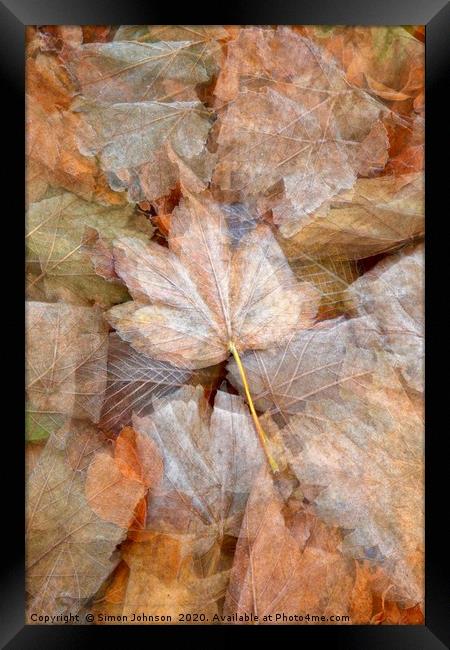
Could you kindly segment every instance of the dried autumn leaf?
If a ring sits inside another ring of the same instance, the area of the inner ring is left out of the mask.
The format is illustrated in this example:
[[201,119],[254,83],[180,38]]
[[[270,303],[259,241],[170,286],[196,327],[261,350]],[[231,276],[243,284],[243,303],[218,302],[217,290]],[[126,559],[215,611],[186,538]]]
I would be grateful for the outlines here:
[[382,384],[352,398],[349,394],[344,405],[330,400],[308,405],[305,415],[295,416],[290,420],[288,435],[302,448],[293,461],[293,466],[298,477],[302,482],[324,488],[314,500],[318,514],[329,524],[341,526],[352,531],[344,538],[343,548],[356,557],[368,557],[382,563],[392,582],[391,596],[405,606],[413,606],[423,601],[423,440],[423,422],[399,383],[396,389]]
[[214,156],[205,148],[212,120],[211,113],[198,101],[164,103],[155,101],[146,101],[131,103],[98,104],[79,101],[77,109],[81,116],[81,127],[79,131],[79,147],[85,155],[98,155],[114,191],[128,188],[129,201],[136,202],[145,200],[153,201],[169,192],[180,181],[196,192],[205,188],[210,179]]
[[164,397],[168,399],[175,390],[188,383],[195,385],[200,383],[205,384],[213,383],[215,376],[214,369],[193,372],[192,370],[176,367],[169,363],[155,360],[134,350],[132,346],[113,332],[109,340],[107,376],[108,380],[100,422],[102,428],[115,431],[131,423],[133,413],[139,416],[148,415],[153,408],[153,400],[157,399],[159,404]]
[[215,41],[226,41],[229,37],[229,33],[225,27],[218,25],[121,25],[114,36],[114,41],[162,42],[173,41],[181,41],[205,44]]
[[228,45],[228,58],[219,78],[215,93],[229,102],[221,115],[218,139],[218,160],[212,181],[219,187],[243,198],[268,193],[261,203],[261,210],[272,209],[275,223],[282,224],[300,221],[342,190],[353,187],[358,173],[367,175],[383,168],[387,161],[388,138],[380,118],[387,112],[385,108],[368,95],[349,86],[337,65],[311,42],[288,28],[280,27],[276,31],[257,28],[243,29],[237,39]]
[[215,542],[221,542],[225,534],[236,534],[250,488],[264,457],[255,434],[250,416],[241,398],[221,391],[216,392],[213,410],[208,404],[200,387],[186,386],[178,391],[170,401],[156,402],[154,412],[149,416],[133,418],[135,430],[149,435],[158,447],[164,459],[164,473],[162,483],[152,496],[147,523],[148,528],[191,536],[197,552],[206,553]]
[[79,151],[76,139],[76,133],[80,123],[80,117],[69,110],[71,102],[76,93],[76,89],[61,59],[53,54],[42,52],[39,46],[40,41],[37,36],[30,45],[26,64],[27,80],[26,112],[27,142],[27,195],[30,202],[36,201],[42,198],[49,187],[61,187],[74,192],[87,200],[96,197],[109,203],[119,202],[120,196],[112,198],[108,195],[106,184],[94,159],[83,156]]
[[[242,623],[238,617],[251,614],[258,617],[258,624],[302,623],[298,617],[307,615],[327,617],[331,615],[347,615],[355,577],[353,563],[345,558],[338,549],[342,537],[336,529],[328,528],[300,506],[289,516],[286,505],[269,473],[265,469],[255,483],[248,502],[237,547],[223,614],[232,618],[229,622]],[[283,616],[298,616],[296,621],[283,620]],[[263,619],[271,615],[273,620]]]
[[[377,334],[375,324],[370,320],[359,319],[345,320],[341,318],[323,322],[312,328],[295,333],[283,344],[269,350],[248,352],[242,359],[256,406],[259,410],[273,416],[280,417],[283,423],[287,423],[292,415],[305,411],[307,404],[322,399],[338,399],[343,391],[345,395],[361,384],[369,388],[373,380],[378,354],[382,349],[381,340]],[[242,391],[242,379],[235,362],[231,361],[228,366],[230,380]]]
[[112,307],[106,317],[122,338],[129,341],[135,349],[153,357],[184,367],[201,368],[223,361],[230,355],[230,341],[241,351],[254,348],[266,348],[311,321],[316,309],[317,294],[308,284],[298,285],[269,228],[262,225],[245,235],[234,249],[228,231],[225,216],[216,204],[206,197],[200,198],[191,195],[173,212],[168,250],[151,242],[146,245],[132,238],[116,240],[114,250],[116,271],[126,284],[135,301]]
[[423,91],[424,81],[424,44],[400,26],[386,27],[347,27],[336,27],[326,32],[320,27],[305,27],[306,33],[320,45],[330,51],[343,66],[349,83],[364,89],[391,103],[393,109],[397,108],[396,104],[415,99]]
[[[209,623],[218,612],[217,602],[224,594],[228,578],[228,572],[220,572],[211,576],[203,577],[196,572],[194,563],[183,547],[183,539],[160,533],[149,533],[145,541],[126,544],[123,553],[123,558],[129,569],[128,577],[119,572],[116,579],[112,584],[105,600],[95,603],[93,612],[105,614],[111,613],[126,616],[128,621],[135,624],[164,623],[168,624]],[[181,613],[186,617],[183,622],[180,617]],[[197,616],[194,622],[193,614]],[[146,620],[142,615],[148,616]]]
[[422,236],[424,232],[424,178],[422,172],[397,176],[385,176],[368,179],[358,179],[352,190],[340,194],[324,204],[316,211],[303,220],[292,223],[288,223],[280,228],[282,235],[289,238],[282,246],[301,254],[306,252],[320,259],[324,256],[337,260],[345,260],[360,259],[391,250]]
[[351,260],[336,260],[329,256],[317,257],[306,250],[302,250],[295,244],[295,240],[285,239],[281,236],[277,239],[286,257],[299,282],[309,282],[314,285],[319,292],[321,297],[318,313],[318,319],[333,318],[352,311],[353,306],[352,295],[348,290],[350,286],[359,276],[359,270],[357,261]]
[[424,393],[424,372],[423,368],[424,344],[424,245],[422,244],[414,248],[405,249],[396,255],[382,260],[371,270],[356,281],[350,288],[350,293],[355,296],[355,300],[361,315],[367,314],[373,318],[382,338],[383,350],[389,355],[394,366],[399,369],[404,382],[411,393]]
[[91,462],[105,447],[92,425],[78,421],[72,421],[69,425],[50,437],[28,482],[27,507],[27,590],[30,595],[28,615],[37,614],[53,615],[75,613],[98,589],[103,581],[111,572],[117,562],[115,550],[126,534],[126,529],[99,518],[88,505],[84,492],[86,473]]
[[112,104],[142,102],[157,102],[178,101],[192,101],[197,99],[195,85],[208,82],[213,72],[213,67],[208,49],[208,43],[184,41],[137,42],[117,39],[117,34],[114,42],[86,44],[72,50],[68,65],[78,80],[83,95],[90,100]]
[[[146,241],[154,231],[148,222],[140,226],[131,206],[107,207],[94,203],[89,203],[70,193],[64,192],[30,205],[27,217],[27,233],[26,238],[29,261],[40,264],[40,274],[31,280],[30,285],[34,286],[38,282],[44,282],[44,288],[50,298],[54,296],[63,295],[66,301],[87,304],[94,302],[106,307],[125,300],[128,295],[125,289],[116,276],[109,280],[104,268],[112,258],[111,243],[114,238],[121,235],[132,235]],[[89,239],[97,239],[96,248],[89,249]]]
[[30,409],[30,418],[35,427],[37,423],[49,432],[58,428],[66,417],[87,418],[94,422],[99,421],[106,385],[106,369],[108,338],[107,329],[99,311],[95,309],[56,303],[28,302],[26,314],[27,330],[27,369],[26,386]]
[[158,483],[161,477],[162,469],[161,461],[154,445],[147,437],[141,435],[129,427],[123,429],[114,443],[114,454],[104,452],[98,453],[91,463],[87,472],[85,489],[87,502],[94,512],[102,519],[113,523],[123,528],[128,528],[131,523],[137,504],[145,497],[149,487]]

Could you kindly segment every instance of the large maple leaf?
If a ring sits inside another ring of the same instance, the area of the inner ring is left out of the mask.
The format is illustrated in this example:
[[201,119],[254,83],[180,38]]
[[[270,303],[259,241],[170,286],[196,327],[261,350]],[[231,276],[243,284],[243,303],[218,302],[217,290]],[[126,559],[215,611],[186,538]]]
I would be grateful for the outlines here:
[[186,367],[201,368],[223,361],[229,356],[231,343],[240,351],[251,349],[265,349],[297,329],[310,323],[316,309],[316,292],[307,284],[298,284],[269,228],[262,225],[246,234],[235,247],[228,232],[225,215],[213,201],[191,195],[173,213],[169,238],[169,250],[151,242],[146,244],[131,238],[119,238],[114,245],[115,267],[117,274],[122,278],[134,300],[111,308],[105,315],[121,337],[149,356]]
[[[298,284],[269,228],[261,225],[247,234],[233,247],[224,214],[212,200],[191,196],[173,213],[168,250],[151,242],[145,245],[135,239],[123,238],[115,242],[116,271],[126,284],[135,301],[113,307],[106,316],[120,335],[136,349],[152,357],[170,362],[181,367],[201,368],[223,361],[232,353],[239,360],[239,353],[246,349],[264,349],[310,322],[317,308],[317,292],[308,284]],[[258,432],[264,445],[265,434],[260,428],[247,384],[246,395]]]

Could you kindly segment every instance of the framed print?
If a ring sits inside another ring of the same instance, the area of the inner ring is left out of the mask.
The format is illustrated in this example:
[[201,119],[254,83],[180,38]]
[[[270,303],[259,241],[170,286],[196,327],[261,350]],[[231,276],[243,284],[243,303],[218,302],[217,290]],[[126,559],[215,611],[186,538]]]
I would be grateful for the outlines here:
[[[216,16],[193,9],[180,15],[182,25],[169,24],[166,12],[115,2],[86,6],[12,1],[2,3],[3,65],[13,144],[5,148],[18,187],[4,186],[13,213],[26,216],[4,247],[25,236],[25,404],[6,405],[5,442],[15,439],[6,458],[19,467],[3,492],[10,553],[4,556],[2,648],[75,647],[87,639],[126,639],[130,631],[151,641],[186,627],[200,635],[240,631],[252,642],[264,630],[312,642],[318,637],[339,648],[443,649],[448,640],[443,523],[441,431],[434,422],[434,402],[444,403],[442,386],[430,381],[428,360],[440,355],[438,336],[444,317],[434,318],[430,299],[442,280],[446,257],[435,247],[430,216],[447,183],[434,152],[445,147],[445,81],[449,8],[440,2],[308,6],[250,7]],[[8,297],[9,279],[24,277],[9,264],[5,273],[5,320],[16,337],[23,333]],[[425,375],[425,312],[429,342]],[[25,412],[23,441],[17,414]],[[16,354],[12,364],[22,382]]]

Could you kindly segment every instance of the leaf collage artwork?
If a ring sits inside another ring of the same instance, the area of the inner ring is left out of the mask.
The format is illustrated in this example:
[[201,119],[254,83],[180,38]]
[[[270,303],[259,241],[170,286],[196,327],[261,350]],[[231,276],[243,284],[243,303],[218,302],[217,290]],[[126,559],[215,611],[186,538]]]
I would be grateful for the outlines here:
[[424,625],[424,342],[424,31],[422,27],[228,26],[84,26],[29,26],[26,47],[27,216],[26,221],[26,579],[28,623],[217,625]]

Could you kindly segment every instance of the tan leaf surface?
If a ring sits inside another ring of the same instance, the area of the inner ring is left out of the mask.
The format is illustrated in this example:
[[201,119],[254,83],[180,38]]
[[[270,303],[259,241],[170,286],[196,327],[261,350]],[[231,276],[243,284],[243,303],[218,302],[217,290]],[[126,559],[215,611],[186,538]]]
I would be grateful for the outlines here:
[[56,303],[28,302],[26,315],[27,333],[27,367],[26,388],[32,411],[35,417],[44,415],[55,418],[56,424],[58,415],[80,418],[87,418],[94,422],[99,421],[106,385],[106,369],[108,340],[107,329],[100,312],[95,309]]
[[396,390],[381,384],[363,392],[354,399],[348,396],[344,405],[328,400],[309,405],[306,413],[312,417],[296,416],[290,421],[288,435],[301,445],[301,450],[292,463],[301,482],[324,488],[314,501],[318,513],[326,522],[352,530],[344,539],[344,548],[355,557],[368,557],[382,563],[392,582],[391,597],[407,606],[413,606],[423,601],[423,506],[423,422],[399,384]]
[[296,251],[301,254],[306,252],[320,259],[324,256],[339,260],[348,260],[364,258],[393,249],[423,235],[424,231],[424,178],[422,172],[416,173],[357,180],[352,190],[342,193],[323,205],[319,209],[292,228],[283,226],[280,231],[288,238],[281,245],[291,251]]
[[120,338],[117,334],[113,333],[109,338],[108,361],[107,376],[108,380],[100,422],[102,428],[115,431],[131,423],[133,413],[139,416],[149,415],[153,408],[153,400],[157,399],[159,404],[164,399],[170,399],[175,390],[188,383],[193,385],[202,384],[209,385],[215,381],[215,369],[197,371],[176,367],[171,364],[153,359],[134,350],[130,344]]
[[159,533],[149,533],[145,542],[126,543],[123,554],[125,565],[128,569],[128,577],[123,571],[118,573],[104,598],[94,603],[94,613],[123,615],[128,617],[128,623],[132,623],[132,617],[141,615],[154,616],[153,620],[136,620],[133,624],[171,624],[208,623],[200,618],[181,621],[180,615],[200,615],[211,621],[217,611],[217,602],[224,594],[228,578],[228,572],[221,572],[211,576],[203,577],[197,573],[191,557],[185,551],[182,538]]
[[[258,409],[273,416],[280,416],[282,422],[287,423],[290,416],[300,412],[304,412],[308,403],[323,399],[339,399],[342,393],[343,397],[360,385],[369,388],[373,380],[377,362],[377,354],[382,350],[380,338],[371,319],[359,319],[345,320],[341,318],[323,322],[312,328],[295,333],[282,345],[276,346],[269,350],[248,352],[242,359],[253,393],[254,402]],[[231,361],[228,367],[232,383],[242,389],[242,384],[235,361]]]
[[110,104],[156,101],[191,101],[197,99],[195,85],[208,82],[214,70],[208,41],[203,40],[194,41],[190,40],[149,42],[122,39],[116,35],[114,42],[85,44],[73,50],[68,65],[78,80],[83,95],[91,100]]
[[148,356],[167,361],[183,367],[199,368],[212,365],[228,358],[230,340],[240,351],[250,348],[265,348],[311,321],[317,307],[318,293],[308,284],[298,285],[270,229],[262,225],[246,234],[236,247],[232,247],[225,216],[218,206],[206,197],[201,199],[191,196],[173,212],[168,250],[151,242],[145,246],[135,239],[118,239],[115,244],[116,272],[124,281],[135,300],[115,307],[107,312],[107,318],[119,335]]
[[350,291],[355,297],[355,301],[361,315],[368,314],[373,318],[381,335],[383,348],[391,357],[393,364],[400,370],[402,378],[409,390],[414,393],[424,393],[424,370],[423,366],[424,346],[424,244],[412,248],[407,248],[394,256],[385,258],[352,285]]
[[[225,604],[224,615],[241,615],[248,613],[258,617],[258,624],[289,623],[281,619],[275,620],[275,615],[298,616],[325,616],[325,623],[329,615],[348,615],[355,574],[354,564],[345,558],[338,549],[342,537],[337,529],[329,528],[301,507],[290,514],[284,500],[268,472],[264,469],[256,482],[250,496],[242,525]],[[263,617],[270,615],[274,618],[263,621]]]
[[424,44],[400,26],[384,27],[347,27],[335,27],[328,31],[315,27],[305,27],[306,33],[320,45],[328,49],[343,66],[349,83],[364,89],[391,103],[396,108],[395,104],[415,99],[423,92],[424,58]]
[[118,102],[111,104],[90,103],[79,100],[77,109],[81,115],[81,125],[78,133],[80,150],[87,155],[98,155],[114,191],[128,188],[129,200],[136,203],[145,199],[151,201],[166,194],[181,180],[188,188],[200,190],[205,188],[210,179],[214,157],[207,150],[206,143],[212,120],[211,113],[198,101],[180,101],[170,102],[144,101],[132,103]]
[[30,202],[38,200],[43,197],[48,187],[61,187],[74,192],[87,200],[97,197],[107,203],[120,203],[120,194],[113,198],[108,192],[106,184],[94,159],[83,156],[79,151],[76,139],[76,133],[80,123],[80,117],[69,110],[71,102],[76,93],[76,89],[61,59],[52,53],[41,51],[41,40],[37,35],[28,48],[28,56],[26,61],[27,89],[26,101],[27,195]]
[[100,518],[113,523],[123,528],[129,528],[137,504],[145,497],[149,487],[158,483],[162,473],[162,463],[154,444],[146,437],[128,427],[123,429],[115,442],[113,455],[109,453],[98,453],[91,463],[87,473],[85,489],[87,502],[92,509]]

